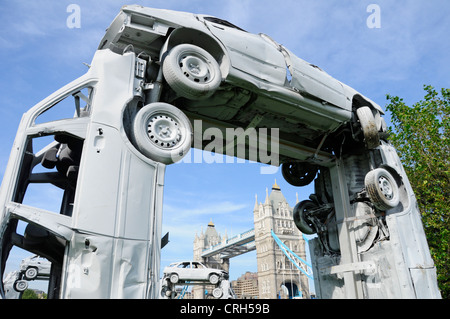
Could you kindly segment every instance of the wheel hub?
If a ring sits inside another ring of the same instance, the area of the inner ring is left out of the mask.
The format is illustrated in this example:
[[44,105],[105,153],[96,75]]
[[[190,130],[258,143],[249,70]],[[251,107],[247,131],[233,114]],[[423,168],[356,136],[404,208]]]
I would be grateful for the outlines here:
[[166,149],[174,147],[179,144],[182,138],[182,134],[179,127],[179,123],[173,118],[167,115],[161,114],[156,115],[152,116],[148,124],[148,135],[150,139],[153,143],[159,147]]
[[379,178],[379,183],[380,189],[383,195],[389,200],[393,198],[393,189],[389,180],[382,176],[382,177]]
[[207,62],[203,59],[199,57],[192,55],[188,55],[186,56],[182,56],[179,63],[180,66],[184,75],[190,80],[197,83],[204,83],[208,82],[211,78],[210,70]]

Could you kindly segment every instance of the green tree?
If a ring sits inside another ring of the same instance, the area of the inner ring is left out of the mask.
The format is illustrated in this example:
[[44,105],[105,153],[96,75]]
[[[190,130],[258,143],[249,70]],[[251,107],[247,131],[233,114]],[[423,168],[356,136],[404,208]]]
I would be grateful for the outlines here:
[[390,141],[396,147],[416,196],[421,214],[431,253],[436,265],[439,286],[443,298],[450,298],[450,251],[449,247],[450,231],[449,219],[450,211],[450,89],[441,89],[440,94],[431,86],[423,86],[426,94],[423,100],[416,103],[411,107],[406,105],[402,99],[396,96],[386,95],[389,102],[386,109],[392,113],[392,123],[394,127],[390,127]]
[[35,291],[30,289],[27,289],[23,292],[21,300],[22,299],[38,299],[38,297]]

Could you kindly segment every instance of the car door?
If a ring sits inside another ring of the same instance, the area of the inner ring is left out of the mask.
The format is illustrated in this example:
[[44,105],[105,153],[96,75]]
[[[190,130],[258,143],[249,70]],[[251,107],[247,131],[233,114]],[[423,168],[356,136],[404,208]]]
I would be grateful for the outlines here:
[[204,17],[204,21],[213,35],[217,37],[228,50],[232,66],[236,69],[252,75],[262,80],[281,86],[285,84],[286,76],[286,66],[284,58],[281,52],[263,39],[260,35],[252,34],[232,25],[226,21],[216,18]]
[[304,60],[296,56],[283,46],[280,46],[286,58],[286,63],[292,78],[290,81],[290,85],[302,93],[314,96],[324,102],[332,104],[343,109],[350,110],[351,105],[351,101],[348,101],[342,83],[332,77],[319,67]]
[[189,262],[184,269],[185,273],[184,279],[185,278],[191,280],[195,279],[195,272],[193,270],[192,266],[192,262]]
[[196,280],[202,280],[204,279],[202,275],[201,269],[198,268],[198,263],[194,262],[191,262],[190,269],[191,279]]
[[179,279],[184,279],[186,275],[186,263],[181,263],[175,266],[176,270],[171,272],[177,273],[176,274],[178,275]]

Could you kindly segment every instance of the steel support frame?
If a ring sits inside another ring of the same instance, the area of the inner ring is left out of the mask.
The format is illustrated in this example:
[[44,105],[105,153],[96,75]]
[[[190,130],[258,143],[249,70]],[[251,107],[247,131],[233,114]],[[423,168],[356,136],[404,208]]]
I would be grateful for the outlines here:
[[[335,164],[330,167],[333,194],[335,205],[335,217],[337,221],[342,221],[337,224],[339,241],[341,254],[340,264],[343,265],[356,264],[360,262],[356,244],[354,231],[346,221],[350,218],[354,218],[350,203],[346,178],[345,173],[345,167],[342,159],[336,159]],[[344,271],[343,275],[345,286],[345,296],[349,299],[360,299],[364,298],[362,284],[359,273],[354,271]]]

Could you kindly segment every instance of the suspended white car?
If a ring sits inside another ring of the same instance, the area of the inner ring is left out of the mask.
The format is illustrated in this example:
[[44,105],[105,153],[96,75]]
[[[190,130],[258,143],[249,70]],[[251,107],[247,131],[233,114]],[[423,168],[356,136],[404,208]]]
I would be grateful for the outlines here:
[[[53,264],[48,298],[157,298],[161,293],[159,281],[163,192],[166,166],[181,160],[191,148],[205,149],[211,139],[202,135],[209,129],[247,133],[251,129],[274,130],[278,136],[271,136],[270,151],[277,156],[277,162],[267,162],[263,153],[254,153],[262,145],[242,134],[214,151],[222,153],[239,148],[239,138],[243,136],[245,152],[232,155],[276,166],[282,165],[283,176],[292,185],[303,186],[315,181],[315,191],[310,202],[297,204],[294,217],[299,229],[318,234],[313,265],[318,295],[325,297],[369,298],[376,297],[437,297],[436,272],[430,255],[413,192],[394,148],[388,142],[382,108],[353,89],[333,78],[318,67],[301,59],[266,35],[248,33],[226,21],[210,16],[133,6],[123,7],[108,29],[97,50],[87,73],[53,93],[24,114],[15,139],[0,191],[0,273],[3,277],[10,250],[15,246],[44,257]],[[52,207],[36,207],[25,204],[33,189],[52,195]],[[194,273],[213,282],[225,274],[202,270]],[[181,272],[168,273],[174,280],[194,280]],[[19,221],[25,224],[25,230],[18,229]],[[0,283],[0,297],[6,294]],[[201,128],[192,124],[201,121]]]
[[172,284],[182,283],[188,281],[197,281],[208,282],[214,285],[218,284],[222,279],[228,279],[228,273],[224,271],[219,269],[215,269],[206,267],[203,263],[194,261],[184,261],[171,264],[167,267],[164,268],[164,277],[169,279]]

